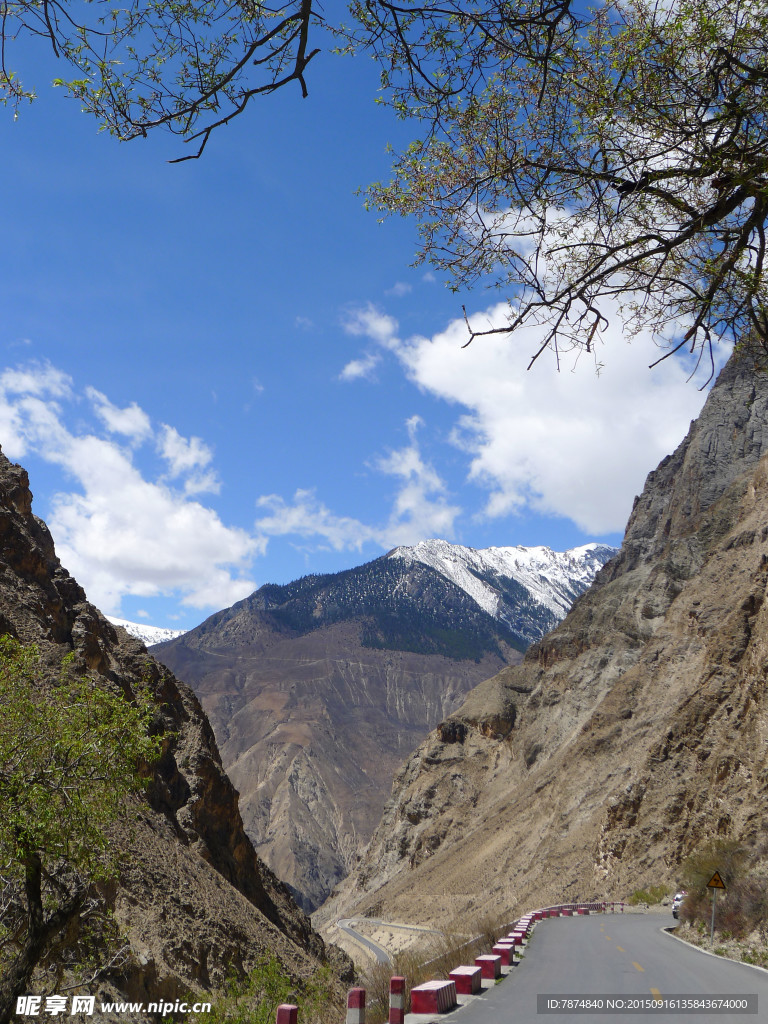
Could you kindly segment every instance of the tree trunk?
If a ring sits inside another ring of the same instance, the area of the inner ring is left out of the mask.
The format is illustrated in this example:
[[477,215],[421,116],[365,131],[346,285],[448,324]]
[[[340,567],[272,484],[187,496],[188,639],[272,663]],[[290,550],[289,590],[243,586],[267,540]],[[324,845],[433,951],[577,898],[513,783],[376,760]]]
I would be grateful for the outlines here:
[[18,997],[29,993],[28,987],[34,971],[51,939],[65,928],[81,909],[84,899],[84,891],[80,889],[70,895],[68,899],[46,919],[43,912],[42,893],[42,869],[39,857],[33,856],[27,860],[25,871],[25,890],[27,899],[28,917],[27,933],[22,949],[0,980],[0,1024],[9,1024],[15,1012]]

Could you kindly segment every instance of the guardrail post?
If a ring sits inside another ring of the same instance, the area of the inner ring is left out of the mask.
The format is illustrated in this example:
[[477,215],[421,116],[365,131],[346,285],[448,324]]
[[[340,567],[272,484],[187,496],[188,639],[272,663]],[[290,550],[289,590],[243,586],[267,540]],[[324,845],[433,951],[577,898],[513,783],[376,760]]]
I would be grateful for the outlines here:
[[349,991],[348,996],[346,1024],[365,1024],[366,989],[362,988],[354,988]]
[[389,1017],[388,1024],[404,1024],[405,1016],[405,978],[401,976],[393,976],[390,981],[389,1010]]
[[290,1004],[282,1004],[277,1007],[276,1024],[298,1024],[298,1006]]

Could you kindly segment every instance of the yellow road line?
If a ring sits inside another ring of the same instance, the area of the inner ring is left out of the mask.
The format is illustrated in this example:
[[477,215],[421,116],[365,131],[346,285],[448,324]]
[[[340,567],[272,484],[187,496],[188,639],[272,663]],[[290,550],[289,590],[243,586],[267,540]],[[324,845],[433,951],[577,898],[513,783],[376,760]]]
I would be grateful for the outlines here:
[[619,946],[617,946],[616,949],[621,952],[625,952],[625,949]]
[[633,966],[640,972],[644,972],[644,968],[636,962],[633,962]]
[[661,999],[662,995],[659,989],[657,988],[651,988],[650,990],[655,999]]

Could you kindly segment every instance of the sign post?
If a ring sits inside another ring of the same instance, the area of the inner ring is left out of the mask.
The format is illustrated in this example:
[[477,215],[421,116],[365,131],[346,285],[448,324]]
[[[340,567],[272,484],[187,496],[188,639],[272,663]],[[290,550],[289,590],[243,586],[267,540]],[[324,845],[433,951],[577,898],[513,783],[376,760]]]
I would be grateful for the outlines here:
[[712,947],[714,943],[715,917],[716,895],[718,889],[726,890],[726,887],[718,871],[716,871],[706,886],[712,890],[712,911],[710,943]]

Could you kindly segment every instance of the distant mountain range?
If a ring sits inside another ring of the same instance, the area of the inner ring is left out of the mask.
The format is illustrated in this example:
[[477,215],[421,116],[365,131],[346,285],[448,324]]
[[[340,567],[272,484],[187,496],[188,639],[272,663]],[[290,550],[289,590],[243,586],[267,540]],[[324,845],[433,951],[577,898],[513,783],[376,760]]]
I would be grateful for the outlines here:
[[483,552],[433,539],[411,547],[401,547],[369,563],[335,574],[308,576],[284,586],[270,584],[179,637],[153,648],[153,654],[195,689],[211,719],[224,762],[240,794],[244,825],[262,857],[292,888],[306,910],[316,907],[352,866],[377,823],[399,764],[437,723],[457,708],[472,687],[509,664],[520,662],[524,650],[557,623],[615,550],[595,543],[560,554],[545,548],[489,548]]
[[[617,549],[605,545],[590,544],[561,553],[545,547],[498,547],[479,550],[430,539],[411,547],[399,547],[372,562],[334,574],[310,575],[283,586],[267,584],[233,608],[248,607],[264,616],[279,634],[288,631],[296,637],[335,623],[351,621],[360,622],[360,644],[365,647],[477,660],[487,654],[503,655],[500,643],[521,652],[556,625]],[[209,618],[199,629],[218,628],[231,609]]]

